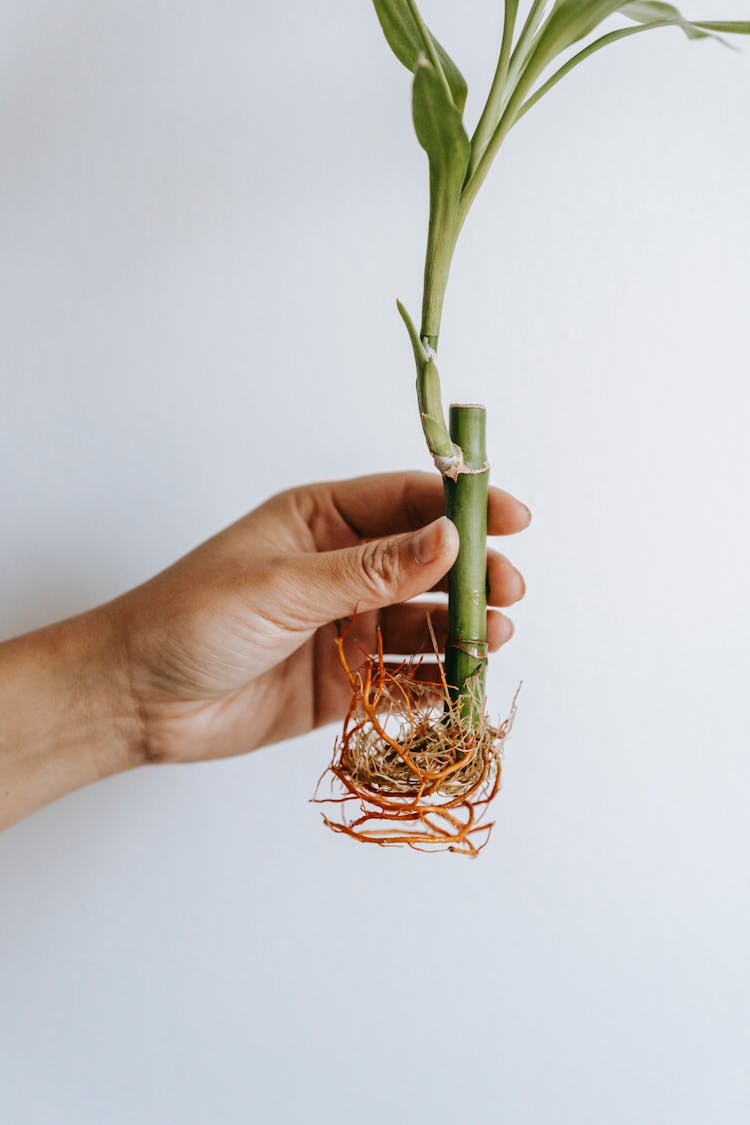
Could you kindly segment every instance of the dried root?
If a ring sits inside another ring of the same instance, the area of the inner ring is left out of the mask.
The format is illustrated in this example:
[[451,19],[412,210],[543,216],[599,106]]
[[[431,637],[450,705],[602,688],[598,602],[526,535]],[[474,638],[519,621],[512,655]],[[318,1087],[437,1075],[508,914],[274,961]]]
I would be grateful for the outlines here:
[[[509,717],[497,727],[490,725],[482,700],[475,699],[474,714],[482,715],[478,723],[469,719],[465,700],[452,701],[441,669],[442,684],[437,686],[420,675],[421,660],[405,661],[394,670],[387,667],[383,658],[382,639],[378,632],[378,651],[353,673],[344,654],[344,635],[337,640],[340,659],[353,693],[341,734],[335,743],[332,762],[319,781],[313,801],[337,807],[337,815],[322,815],[327,827],[360,841],[384,846],[404,844],[421,851],[446,850],[475,857],[486,844],[494,823],[484,820],[488,807],[500,789],[502,748],[510,732],[516,708],[515,697]],[[331,778],[331,796],[318,795],[324,777]]]

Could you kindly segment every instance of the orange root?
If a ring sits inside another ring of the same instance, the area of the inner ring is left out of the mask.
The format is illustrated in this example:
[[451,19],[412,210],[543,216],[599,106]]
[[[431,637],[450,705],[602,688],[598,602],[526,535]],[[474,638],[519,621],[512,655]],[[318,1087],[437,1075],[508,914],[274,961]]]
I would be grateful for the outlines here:
[[[387,669],[383,656],[382,639],[378,630],[376,655],[369,655],[353,673],[344,652],[344,634],[337,639],[339,657],[353,693],[341,734],[336,741],[331,762],[318,783],[313,801],[330,806],[330,815],[322,814],[327,827],[361,842],[382,846],[405,845],[421,851],[445,850],[474,857],[486,846],[494,823],[485,819],[488,808],[500,789],[501,753],[515,717],[516,699],[506,720],[497,727],[491,725],[485,712],[478,725],[461,716],[467,709],[452,701],[441,669],[441,686],[420,676],[421,660],[405,661],[394,670]],[[327,775],[331,784],[331,796],[319,796],[321,783]]]

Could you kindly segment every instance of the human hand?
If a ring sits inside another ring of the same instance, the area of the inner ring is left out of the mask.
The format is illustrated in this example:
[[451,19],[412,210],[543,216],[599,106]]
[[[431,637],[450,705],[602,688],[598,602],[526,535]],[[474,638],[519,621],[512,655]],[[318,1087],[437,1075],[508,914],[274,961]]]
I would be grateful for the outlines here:
[[[411,602],[418,594],[446,589],[443,581],[458,551],[456,528],[441,514],[443,506],[442,482],[434,473],[395,473],[290,489],[272,498],[149,581],[108,606],[126,645],[129,680],[145,761],[184,762],[235,755],[295,735],[344,716],[351,692],[337,661],[335,620],[356,614],[346,642],[372,650],[377,625],[381,627],[385,651],[395,656],[433,651],[426,620],[428,611],[441,648],[447,634],[447,605],[444,601]],[[524,579],[502,554],[488,551],[488,604],[507,607],[524,595]],[[488,532],[492,535],[515,533],[529,524],[529,510],[501,489],[489,488]],[[488,645],[492,652],[512,636],[512,622],[494,609],[488,612]]]
[[[301,733],[345,714],[350,689],[337,663],[335,620],[357,614],[346,638],[353,655],[374,645],[376,626],[380,626],[386,651],[396,656],[432,651],[425,617],[429,611],[440,646],[447,636],[446,601],[412,602],[419,593],[445,590],[445,578],[458,549],[456,528],[440,514],[443,506],[442,483],[434,474],[396,473],[292,489],[276,496],[138,588],[91,611],[0,644],[0,829],[80,786],[148,762],[187,762],[236,754]],[[488,551],[489,605],[506,606],[523,596],[523,579],[504,557]],[[502,490],[489,489],[488,534],[508,534],[522,529],[529,521],[528,509]],[[492,609],[488,614],[488,646],[494,651],[513,634],[510,620]]]

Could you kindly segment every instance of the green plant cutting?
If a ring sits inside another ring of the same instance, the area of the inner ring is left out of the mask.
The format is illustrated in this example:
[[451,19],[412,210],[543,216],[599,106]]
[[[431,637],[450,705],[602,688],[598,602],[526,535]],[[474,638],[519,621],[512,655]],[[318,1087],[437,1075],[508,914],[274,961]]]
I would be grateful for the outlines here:
[[397,302],[414,354],[419,415],[427,447],[444,482],[445,512],[458,528],[461,548],[449,575],[449,621],[439,706],[432,686],[413,661],[389,671],[381,650],[353,672],[346,659],[343,636],[338,639],[341,659],[352,688],[352,703],[329,768],[338,785],[338,796],[322,799],[336,802],[341,815],[323,817],[331,828],[365,842],[409,845],[427,850],[444,848],[474,856],[487,841],[492,825],[484,815],[499,788],[501,750],[513,717],[494,727],[487,714],[485,675],[487,661],[486,534],[488,475],[485,408],[477,404],[453,404],[445,421],[437,359],[445,296],[456,242],[474,201],[510,131],[570,72],[601,50],[631,36],[673,28],[694,41],[750,34],[750,22],[685,19],[675,6],[655,0],[533,0],[524,21],[519,19],[519,0],[506,0],[496,68],[482,112],[471,135],[463,118],[468,86],[458,67],[427,26],[415,0],[373,0],[384,36],[396,57],[412,74],[412,117],[417,140],[428,156],[429,214],[419,330],[403,303]]

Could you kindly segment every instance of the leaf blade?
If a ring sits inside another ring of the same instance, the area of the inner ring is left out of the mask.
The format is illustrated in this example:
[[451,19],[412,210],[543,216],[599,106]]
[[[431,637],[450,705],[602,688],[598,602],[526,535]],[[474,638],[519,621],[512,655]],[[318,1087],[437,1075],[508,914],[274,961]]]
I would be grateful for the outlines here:
[[416,385],[419,411],[424,435],[432,457],[452,460],[456,455],[457,451],[448,431],[442,406],[440,380],[436,364],[420,339],[415,326],[407,310],[400,300],[396,300],[397,309],[406,327],[413,349],[417,372]]
[[469,141],[457,107],[448,102],[442,85],[433,67],[422,57],[416,68],[413,86],[412,103],[413,120],[418,141],[427,154],[431,165],[446,186],[463,177],[468,159]]
[[708,38],[708,33],[698,28],[690,21],[686,20],[674,5],[658,0],[631,0],[619,9],[620,14],[640,24],[649,24],[665,20],[672,21],[681,28],[689,39]]
[[417,66],[412,87],[412,116],[418,141],[427,154],[429,165],[430,206],[423,300],[421,335],[434,349],[439,333],[442,308],[452,255],[459,229],[458,212],[462,189],[469,161],[471,148],[458,108],[450,101],[443,85],[433,66],[422,57]]
[[644,9],[667,10],[674,14],[667,18],[655,19],[650,22],[639,22],[638,26],[617,29],[593,41],[567,61],[544,82],[520,107],[515,117],[515,124],[555,85],[572,70],[587,58],[612,43],[640,33],[665,27],[677,27],[684,31],[690,39],[714,38],[725,44],[727,42],[719,37],[718,32],[750,35],[750,23],[731,21],[708,23],[704,21],[686,20],[674,6],[667,4],[646,2],[648,3],[626,4],[621,10],[623,14],[631,18],[625,8],[638,7]]
[[727,34],[733,34],[750,35],[750,21],[706,21],[700,20],[691,22],[694,26],[712,32]]
[[518,10],[518,0],[505,0],[502,38],[498,62],[489,93],[471,141],[471,154],[468,171],[470,177],[486,147],[500,119],[508,81],[513,41]]
[[[420,57],[424,52],[424,45],[417,25],[406,0],[372,0],[382,30],[391,49],[400,62],[411,72],[415,73]],[[467,83],[458,67],[431,32],[429,32],[433,42],[456,107],[461,114],[465,106],[467,94]]]

